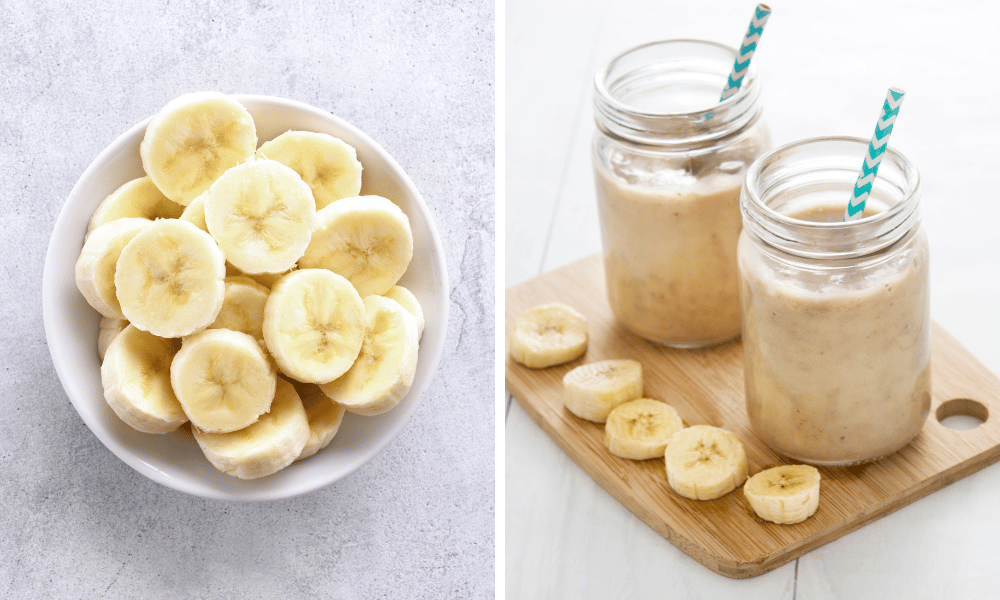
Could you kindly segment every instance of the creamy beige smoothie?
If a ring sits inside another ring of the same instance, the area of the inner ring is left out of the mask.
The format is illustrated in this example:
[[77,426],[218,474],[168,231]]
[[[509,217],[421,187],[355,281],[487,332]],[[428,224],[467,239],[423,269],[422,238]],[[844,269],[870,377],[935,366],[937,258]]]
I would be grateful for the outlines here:
[[[744,235],[739,247],[744,322],[743,337],[747,407],[754,433],[772,449],[793,459],[820,464],[847,464],[884,456],[903,447],[919,433],[930,408],[928,255],[923,231],[912,231],[894,245],[891,252],[878,253],[832,275],[829,266],[807,270],[764,253]],[[845,208],[828,206],[787,215],[805,221],[840,221]]]
[[739,289],[736,250],[742,226],[740,207],[741,187],[750,164],[771,147],[770,133],[764,118],[759,86],[751,68],[737,95],[719,102],[738,51],[714,43],[695,40],[667,40],[640,45],[615,57],[595,76],[594,111],[597,128],[591,145],[601,229],[608,300],[619,325],[644,338],[671,347],[694,348],[723,342],[740,335]]
[[645,338],[669,345],[696,346],[724,341],[740,334],[740,315],[736,249],[742,226],[739,202],[742,177],[723,173],[699,180],[694,185],[645,185],[641,182],[631,183],[598,163],[595,168],[608,298],[616,319],[629,330]]

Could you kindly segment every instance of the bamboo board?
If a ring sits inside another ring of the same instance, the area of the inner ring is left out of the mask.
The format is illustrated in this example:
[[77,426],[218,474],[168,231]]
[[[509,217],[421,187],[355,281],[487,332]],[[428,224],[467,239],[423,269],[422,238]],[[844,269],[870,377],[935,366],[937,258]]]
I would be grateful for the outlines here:
[[[535,371],[506,359],[506,387],[536,423],[592,478],[658,533],[713,571],[732,578],[748,578],[763,574],[1000,459],[1000,418],[988,417],[1000,413],[1000,381],[936,323],[932,335],[932,409],[920,435],[906,448],[878,462],[848,467],[821,468],[821,501],[817,513],[799,525],[775,525],[757,518],[739,489],[718,500],[701,502],[680,497],[667,486],[662,460],[632,461],[613,456],[603,446],[603,426],[577,418],[562,407],[562,375],[581,364],[611,358],[633,358],[643,364],[645,395],[666,401],[676,408],[686,425],[708,424],[734,431],[745,445],[751,474],[788,461],[771,451],[752,434],[745,411],[741,345],[738,340],[707,349],[678,350],[661,347],[629,333],[615,323],[605,296],[602,261],[597,255],[508,289],[505,298],[506,329],[508,336],[517,315],[536,304],[557,301],[569,304],[588,317],[590,344],[584,357],[563,365]],[[956,411],[985,418],[983,424],[972,430],[951,430],[938,421]]]

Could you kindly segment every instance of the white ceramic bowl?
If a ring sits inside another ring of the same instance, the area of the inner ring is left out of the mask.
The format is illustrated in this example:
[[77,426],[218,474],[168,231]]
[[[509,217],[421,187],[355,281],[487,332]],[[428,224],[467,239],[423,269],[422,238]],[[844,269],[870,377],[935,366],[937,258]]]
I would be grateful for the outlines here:
[[90,307],[76,287],[74,271],[89,219],[98,204],[121,184],[144,175],[138,148],[150,118],[134,126],[107,147],[89,166],[73,188],[58,217],[48,246],[43,279],[43,314],[47,341],[57,374],[69,398],[87,426],[115,454],[140,473],[161,484],[193,495],[226,500],[267,500],[285,498],[313,491],[347,476],[375,456],[403,429],[431,382],[443,351],[447,324],[448,288],[443,249],[428,209],[409,177],[383,148],[354,126],[320,109],[294,101],[267,96],[235,95],[255,119],[259,144],[289,130],[325,132],[353,145],[363,166],[362,194],[377,194],[395,201],[410,218],[414,241],[414,256],[400,284],[411,290],[422,305],[427,323],[420,344],[417,371],[411,390],[396,408],[376,417],[362,417],[348,413],[332,443],[317,454],[268,477],[245,481],[218,472],[207,460],[185,426],[175,433],[160,435],[137,432],[121,421],[104,401],[97,346],[100,315]]

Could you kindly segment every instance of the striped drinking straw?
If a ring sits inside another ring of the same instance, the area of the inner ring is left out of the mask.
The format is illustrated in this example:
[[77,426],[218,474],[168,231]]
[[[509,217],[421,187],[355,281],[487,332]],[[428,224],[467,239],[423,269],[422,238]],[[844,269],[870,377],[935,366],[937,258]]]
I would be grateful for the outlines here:
[[742,43],[726,85],[721,95],[720,102],[729,98],[737,93],[746,74],[751,60],[761,36],[765,25],[772,11],[766,4],[757,4],[755,12]]
[[897,88],[889,88],[885,101],[864,161],[843,218],[844,222],[862,219],[866,202],[871,192],[884,153],[887,148],[890,135],[904,97],[905,92]]

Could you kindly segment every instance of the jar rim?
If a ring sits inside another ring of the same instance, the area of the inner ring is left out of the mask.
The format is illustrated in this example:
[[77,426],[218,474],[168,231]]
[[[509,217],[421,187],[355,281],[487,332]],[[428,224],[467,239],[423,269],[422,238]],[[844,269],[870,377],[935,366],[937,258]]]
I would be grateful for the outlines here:
[[[881,211],[857,220],[828,222],[806,221],[778,212],[767,202],[789,190],[772,191],[773,198],[764,197],[776,185],[772,182],[765,190],[765,173],[778,178],[768,169],[783,160],[787,162],[798,153],[824,144],[849,146],[867,149],[871,140],[850,136],[822,136],[802,139],[773,149],[758,157],[748,168],[741,195],[741,206],[744,217],[744,226],[766,243],[790,254],[812,258],[848,258],[861,256],[882,250],[901,238],[919,222],[920,173],[904,154],[890,147],[886,147],[880,167],[890,163],[901,175],[897,201]],[[852,170],[831,166],[837,155],[831,152],[829,165],[814,159],[780,176],[787,180],[813,172],[824,166],[829,172],[850,173],[852,186],[861,167],[861,162]],[[811,181],[812,185],[843,183],[848,180],[827,175],[826,179]],[[873,195],[877,191],[885,195],[884,186],[876,188],[873,184]],[[874,184],[885,179],[881,170]],[[849,200],[845,194],[843,207],[845,211]],[[862,163],[865,159],[863,152],[858,155]]]
[[[818,222],[801,220],[779,213],[765,203],[760,196],[760,177],[762,173],[761,164],[780,154],[786,154],[800,147],[825,142],[841,142],[869,144],[870,140],[852,136],[817,136],[819,137],[806,138],[775,148],[759,156],[748,169],[745,185],[750,201],[777,221],[790,225],[814,228],[827,229],[849,228],[859,223],[869,223],[882,220],[887,220],[907,209],[908,199],[914,196],[914,192],[919,188],[920,178],[919,173],[905,155],[891,147],[886,147],[885,154],[892,155],[898,163],[907,166],[907,187],[904,191],[904,199],[883,211],[856,221],[840,222]],[[909,177],[911,169],[913,178]]]
[[646,111],[638,109],[620,100],[612,94],[607,85],[608,77],[616,64],[625,57],[656,46],[679,44],[692,44],[696,45],[714,47],[732,54],[734,61],[738,51],[729,46],[717,42],[690,38],[660,40],[649,42],[632,47],[616,55],[607,62],[606,67],[595,75],[595,88],[608,104],[620,111],[643,117],[685,117],[696,118],[733,106],[749,93],[750,84],[756,80],[756,71],[754,63],[750,64],[744,80],[736,94],[709,107],[704,109],[685,111]]
[[723,140],[738,136],[759,121],[762,113],[761,96],[754,63],[750,65],[738,91],[727,99],[710,101],[693,110],[682,109],[671,112],[654,105],[643,108],[634,99],[646,95],[650,98],[682,98],[685,91],[705,94],[717,85],[717,93],[720,98],[738,53],[734,48],[714,42],[694,39],[670,39],[650,42],[630,48],[611,59],[594,77],[593,103],[595,119],[598,129],[613,137],[633,143],[676,151],[691,151],[709,148]]

